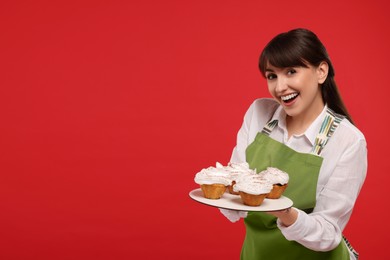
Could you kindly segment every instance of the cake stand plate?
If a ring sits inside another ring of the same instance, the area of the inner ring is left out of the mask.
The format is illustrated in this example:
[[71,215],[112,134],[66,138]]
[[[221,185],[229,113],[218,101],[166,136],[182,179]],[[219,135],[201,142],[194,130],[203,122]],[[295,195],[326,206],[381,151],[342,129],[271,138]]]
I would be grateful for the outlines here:
[[202,192],[200,188],[190,191],[189,195],[192,199],[200,203],[210,206],[227,209],[243,211],[259,211],[257,212],[266,211],[271,211],[282,210],[290,207],[294,204],[292,200],[282,195],[279,199],[265,199],[260,206],[248,206],[243,204],[239,195],[233,195],[226,191],[220,199],[208,199],[204,197]]

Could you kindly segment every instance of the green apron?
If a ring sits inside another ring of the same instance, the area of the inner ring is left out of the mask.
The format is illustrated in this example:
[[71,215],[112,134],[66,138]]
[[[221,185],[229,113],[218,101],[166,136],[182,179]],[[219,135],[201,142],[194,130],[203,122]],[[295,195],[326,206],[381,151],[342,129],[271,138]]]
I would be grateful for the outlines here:
[[[246,152],[247,161],[252,169],[256,169],[258,173],[268,167],[275,167],[281,169],[289,174],[289,181],[288,186],[283,195],[290,198],[293,202],[295,207],[309,213],[312,211],[316,203],[316,190],[318,178],[323,159],[319,155],[329,138],[337,127],[342,118],[334,114],[329,108],[327,114],[316,139],[316,145],[312,148],[312,154],[300,153],[273,139],[268,136],[277,124],[277,120],[270,121],[259,134],[255,138],[254,142],[247,147]],[[294,241],[288,241],[283,235],[277,226],[276,221],[276,217],[262,212],[248,212],[247,218],[245,218],[246,234],[241,253],[241,259],[246,260],[269,260],[296,259],[303,260],[307,259],[346,260],[350,259],[349,251],[343,241],[333,250],[326,252],[313,251]]]

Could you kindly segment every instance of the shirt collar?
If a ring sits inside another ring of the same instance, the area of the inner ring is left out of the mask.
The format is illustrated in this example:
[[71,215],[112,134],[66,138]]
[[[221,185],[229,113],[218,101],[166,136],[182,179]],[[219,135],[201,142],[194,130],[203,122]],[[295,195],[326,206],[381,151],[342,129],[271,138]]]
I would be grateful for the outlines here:
[[[313,122],[303,134],[310,141],[313,146],[315,142],[315,139],[320,130],[323,121],[326,115],[327,108],[326,104],[321,112]],[[280,105],[275,112],[271,119],[271,121],[276,120],[278,120],[278,127],[280,127],[283,131],[287,132],[286,123],[286,114],[282,106]]]

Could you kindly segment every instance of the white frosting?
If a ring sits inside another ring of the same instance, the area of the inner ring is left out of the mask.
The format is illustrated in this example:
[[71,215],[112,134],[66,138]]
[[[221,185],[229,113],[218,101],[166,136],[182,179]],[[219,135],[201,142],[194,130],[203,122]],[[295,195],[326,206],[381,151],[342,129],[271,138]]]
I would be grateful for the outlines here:
[[289,175],[285,172],[273,167],[268,167],[267,169],[259,173],[262,177],[263,178],[267,180],[273,184],[279,184],[283,185],[288,183],[289,179]]
[[216,163],[216,168],[224,168],[224,167],[221,163],[217,162]]
[[249,165],[247,162],[243,162],[239,163],[229,162],[227,166],[225,167],[231,171],[240,172],[245,172],[249,170],[250,170]]
[[223,168],[210,167],[203,169],[195,175],[195,177],[194,181],[198,184],[222,184],[226,185],[226,186],[231,184],[231,181],[229,177],[229,173]]
[[248,173],[246,174],[242,174],[237,178],[236,183],[233,187],[233,191],[237,192],[241,191],[246,193],[256,195],[269,193],[272,189],[273,185],[265,179],[263,178],[259,175],[255,173]]
[[265,170],[257,174],[256,171],[249,168],[249,164],[245,162],[241,163],[237,163],[229,162],[227,166],[225,166],[218,162],[216,162],[216,167],[210,167],[203,169],[195,175],[194,181],[198,184],[222,184],[227,186],[232,184],[234,180],[236,183],[233,188],[234,192],[242,191],[247,193],[256,195],[261,194],[269,193],[272,189],[273,184],[279,184],[283,185],[288,183],[289,179],[289,175],[285,172],[273,167],[269,167]]
[[224,166],[219,163],[217,163],[217,168],[222,168],[226,170],[229,174],[229,177],[231,181],[236,181],[237,178],[242,174],[252,174],[256,173],[256,171],[249,168],[249,164],[247,162],[237,163],[229,162],[227,166]]

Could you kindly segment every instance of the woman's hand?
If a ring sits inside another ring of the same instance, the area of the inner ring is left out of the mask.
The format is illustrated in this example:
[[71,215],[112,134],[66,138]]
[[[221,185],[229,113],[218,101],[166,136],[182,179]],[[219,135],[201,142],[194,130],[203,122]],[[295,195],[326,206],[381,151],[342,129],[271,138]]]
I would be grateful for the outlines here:
[[293,208],[287,208],[287,209],[275,211],[269,211],[265,213],[272,215],[276,217],[280,220],[283,225],[287,227],[295,223],[296,220],[298,216],[298,212]]
[[247,216],[247,212],[245,211],[230,210],[228,209],[219,208],[220,212],[230,221],[234,223],[235,222],[236,222],[242,218],[246,218]]

